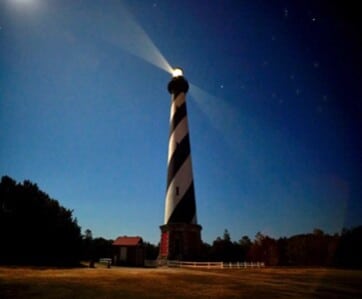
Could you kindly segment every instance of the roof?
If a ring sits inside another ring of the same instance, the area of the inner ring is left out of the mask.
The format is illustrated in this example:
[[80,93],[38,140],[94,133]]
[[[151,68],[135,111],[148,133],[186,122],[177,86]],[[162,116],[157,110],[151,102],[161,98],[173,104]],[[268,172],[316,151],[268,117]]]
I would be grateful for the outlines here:
[[142,238],[138,236],[120,236],[114,241],[112,245],[119,246],[137,246],[142,244],[143,242]]

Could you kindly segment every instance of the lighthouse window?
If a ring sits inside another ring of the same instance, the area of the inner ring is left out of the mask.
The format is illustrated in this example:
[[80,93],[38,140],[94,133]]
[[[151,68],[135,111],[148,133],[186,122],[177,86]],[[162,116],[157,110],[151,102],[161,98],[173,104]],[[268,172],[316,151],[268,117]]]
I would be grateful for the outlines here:
[[179,187],[177,185],[176,190],[176,194],[178,197],[179,193]]

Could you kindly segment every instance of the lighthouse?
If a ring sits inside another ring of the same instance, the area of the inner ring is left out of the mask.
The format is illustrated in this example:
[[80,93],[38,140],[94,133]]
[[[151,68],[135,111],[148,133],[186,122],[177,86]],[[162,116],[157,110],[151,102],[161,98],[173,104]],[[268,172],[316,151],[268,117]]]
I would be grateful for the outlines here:
[[186,102],[186,96],[189,86],[187,81],[183,75],[183,71],[179,68],[174,68],[172,78],[168,85],[168,90],[171,95],[170,124],[167,165],[167,176],[165,206],[164,224],[160,226],[161,232],[161,237],[159,259],[164,260],[195,260],[200,256],[201,244],[201,226],[197,224],[196,204],[191,155],[190,139],[188,125]]

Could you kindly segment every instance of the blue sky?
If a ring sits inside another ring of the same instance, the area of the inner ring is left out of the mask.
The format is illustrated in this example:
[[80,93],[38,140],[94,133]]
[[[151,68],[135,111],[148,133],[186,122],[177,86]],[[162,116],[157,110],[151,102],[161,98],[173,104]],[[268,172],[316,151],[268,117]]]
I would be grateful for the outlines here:
[[97,1],[0,0],[0,151],[0,174],[10,176],[19,181],[29,179],[66,207],[72,209],[83,230],[90,228],[95,236],[115,238],[119,235],[140,235],[147,241],[158,243],[163,219],[166,182],[170,97],[166,88],[170,76],[167,64],[181,66],[191,86],[187,99],[198,218],[204,241],[211,242],[227,228],[235,241],[245,235],[254,236],[258,231],[276,237],[308,232],[318,227],[330,233],[338,232],[343,227],[361,225],[361,111],[361,41],[357,17],[351,8],[334,6],[326,1]]

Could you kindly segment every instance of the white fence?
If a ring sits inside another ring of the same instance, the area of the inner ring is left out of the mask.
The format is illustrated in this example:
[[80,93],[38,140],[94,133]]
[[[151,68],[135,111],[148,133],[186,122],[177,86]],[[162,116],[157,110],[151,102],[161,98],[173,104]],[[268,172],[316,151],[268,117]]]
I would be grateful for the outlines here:
[[99,261],[99,263],[103,263],[106,264],[112,263],[112,259],[110,258],[100,258]]
[[209,268],[207,269],[216,268],[223,268],[223,263],[221,262],[200,262],[182,261],[167,261],[167,266],[170,267],[178,267],[183,268],[181,267],[187,268],[185,267],[192,268]]
[[169,267],[188,268],[196,268],[219,269],[232,269],[255,268],[261,268],[265,267],[264,262],[236,262],[232,263],[218,262],[202,262],[182,261],[172,260],[174,261],[166,260],[145,260],[144,267],[154,267],[165,266]]
[[167,261],[167,266],[170,267],[180,267],[197,268],[218,269],[231,269],[252,268],[262,268],[266,265],[262,262],[238,262],[234,263],[214,262],[201,262],[181,261]]

